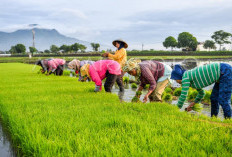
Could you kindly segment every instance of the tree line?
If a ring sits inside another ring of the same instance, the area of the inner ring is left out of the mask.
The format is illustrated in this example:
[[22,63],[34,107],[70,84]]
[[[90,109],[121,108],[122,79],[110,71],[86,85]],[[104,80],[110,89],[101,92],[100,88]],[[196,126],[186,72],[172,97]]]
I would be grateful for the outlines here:
[[[198,43],[197,38],[188,32],[183,32],[179,34],[177,40],[173,37],[171,36],[167,37],[163,43],[163,45],[165,48],[169,48],[170,47],[173,51],[173,48],[182,48],[183,51],[196,51]],[[214,34],[210,37],[214,40],[206,40],[203,45],[203,46],[205,49],[209,49],[209,51],[212,49],[216,50],[216,45],[214,44],[218,44],[219,45],[219,49],[221,52],[221,48],[224,44],[228,44],[232,43],[229,40],[230,36],[232,39],[232,34],[224,31],[222,30],[221,30],[214,32]]]
[[[40,51],[40,53],[69,53],[86,52],[84,51],[88,48],[85,45],[77,43],[75,43],[71,45],[62,45],[59,47],[55,45],[51,45],[50,48],[43,51]],[[21,44],[16,44],[15,46],[11,46],[11,49],[8,51],[12,54],[24,54],[26,53],[26,49],[25,45]],[[91,43],[91,48],[92,46],[93,51],[98,51],[100,46],[100,44],[98,43]],[[33,54],[33,53],[37,53],[39,51],[34,47],[29,47],[29,52]]]

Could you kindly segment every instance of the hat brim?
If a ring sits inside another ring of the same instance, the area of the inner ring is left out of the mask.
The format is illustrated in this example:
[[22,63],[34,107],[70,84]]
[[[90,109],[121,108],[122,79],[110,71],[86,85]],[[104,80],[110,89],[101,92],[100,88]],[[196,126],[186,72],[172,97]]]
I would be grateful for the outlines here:
[[116,42],[123,42],[124,44],[124,48],[128,48],[128,45],[125,41],[121,40],[117,39],[119,40],[115,40],[111,43],[116,47]]

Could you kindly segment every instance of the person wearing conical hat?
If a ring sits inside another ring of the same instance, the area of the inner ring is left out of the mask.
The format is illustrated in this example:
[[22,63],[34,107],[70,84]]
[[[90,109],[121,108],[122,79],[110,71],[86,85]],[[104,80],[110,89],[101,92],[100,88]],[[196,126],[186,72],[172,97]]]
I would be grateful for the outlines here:
[[85,64],[90,64],[91,66],[94,62],[95,61],[86,60],[82,60],[82,61],[75,59],[72,60],[72,61],[68,63],[68,68],[71,69],[75,70],[75,73],[79,75],[79,80],[77,81],[81,81],[82,79],[80,71],[81,67]]
[[[102,55],[104,57],[109,57],[107,58],[115,61],[116,61],[120,64],[121,68],[123,68],[127,60],[127,54],[126,49],[128,46],[128,45],[125,41],[121,39],[116,39],[118,40],[115,40],[111,43],[117,48],[117,52],[116,50],[115,54],[110,54],[112,53],[107,52]],[[124,74],[122,70],[120,77],[119,75],[116,81],[119,87],[120,87],[120,91],[122,92],[124,91],[123,78],[123,74]]]
[[170,82],[171,72],[172,72],[172,68],[168,65],[152,60],[142,61],[137,59],[131,58],[131,59],[127,61],[123,69],[124,72],[128,72],[130,75],[135,76],[140,84],[138,90],[138,91],[142,91],[146,84],[150,85],[148,92],[144,97],[143,102],[147,102],[148,98],[150,99],[150,102],[155,101],[162,101],[161,97],[163,92],[166,87]]
[[97,92],[101,91],[102,87],[102,81],[105,77],[106,79],[104,86],[106,92],[111,92],[111,90],[119,74],[120,76],[121,72],[121,71],[119,63],[115,61],[111,60],[100,60],[98,61],[97,61],[91,65],[90,64],[86,64],[82,66],[80,71],[83,78],[83,79],[90,78],[94,83],[95,81],[95,90],[93,91]]

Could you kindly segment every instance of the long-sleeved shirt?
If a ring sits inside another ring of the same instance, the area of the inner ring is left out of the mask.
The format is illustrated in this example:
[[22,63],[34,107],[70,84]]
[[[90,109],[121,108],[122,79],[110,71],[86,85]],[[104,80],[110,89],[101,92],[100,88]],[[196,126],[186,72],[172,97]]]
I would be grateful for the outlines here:
[[198,94],[194,102],[197,103],[204,97],[204,91],[202,88],[206,87],[218,81],[220,76],[220,64],[218,63],[212,63],[207,65],[206,65],[194,68],[194,69],[184,72],[182,79],[182,89],[181,94],[178,101],[177,105],[180,109],[182,107],[185,101],[188,94],[189,87],[192,87],[198,90]]
[[98,86],[102,86],[102,81],[106,76],[106,74],[107,70],[110,74],[119,75],[121,74],[120,64],[118,62],[111,60],[100,60],[98,61],[97,61],[91,65],[90,64],[89,70],[89,74],[93,82]]
[[121,49],[116,51],[114,55],[113,54],[109,54],[108,57],[110,59],[116,61],[120,64],[121,68],[123,68],[127,60],[127,53],[125,49],[126,48],[121,48]]
[[155,61],[144,61],[140,63],[139,64],[141,71],[140,82],[141,80],[140,86],[144,88],[144,87],[146,84],[150,84],[150,86],[149,90],[154,91],[156,87],[157,81],[158,79],[164,75],[164,65],[162,63]]
[[65,60],[61,59],[51,59],[53,60],[48,60],[47,65],[48,63],[48,71],[54,72],[56,70],[59,65],[63,65],[67,62]]

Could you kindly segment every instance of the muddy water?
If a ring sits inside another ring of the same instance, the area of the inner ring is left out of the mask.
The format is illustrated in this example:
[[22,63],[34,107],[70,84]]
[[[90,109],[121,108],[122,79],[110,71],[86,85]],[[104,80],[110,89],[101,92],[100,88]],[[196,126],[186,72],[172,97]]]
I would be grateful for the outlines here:
[[5,135],[1,125],[0,123],[0,157],[15,157],[16,155],[14,153],[13,148],[12,150],[11,145],[6,135]]

